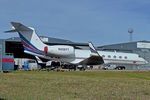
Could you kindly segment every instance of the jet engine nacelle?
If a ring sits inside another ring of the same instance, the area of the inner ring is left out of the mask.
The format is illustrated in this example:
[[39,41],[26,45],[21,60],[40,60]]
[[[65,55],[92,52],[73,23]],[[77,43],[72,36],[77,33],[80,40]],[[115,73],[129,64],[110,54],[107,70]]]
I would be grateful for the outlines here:
[[45,47],[45,52],[48,52],[46,53],[51,55],[58,56],[64,56],[62,57],[69,56],[74,56],[75,54],[75,52],[74,47],[70,46],[62,45],[53,45],[55,46],[51,46]]

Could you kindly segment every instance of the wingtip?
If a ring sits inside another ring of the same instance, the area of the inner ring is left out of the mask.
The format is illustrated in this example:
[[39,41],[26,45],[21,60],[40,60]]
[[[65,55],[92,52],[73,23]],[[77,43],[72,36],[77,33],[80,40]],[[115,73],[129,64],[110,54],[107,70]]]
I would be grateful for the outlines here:
[[93,47],[95,46],[91,43],[93,42],[88,42],[89,46],[89,47]]

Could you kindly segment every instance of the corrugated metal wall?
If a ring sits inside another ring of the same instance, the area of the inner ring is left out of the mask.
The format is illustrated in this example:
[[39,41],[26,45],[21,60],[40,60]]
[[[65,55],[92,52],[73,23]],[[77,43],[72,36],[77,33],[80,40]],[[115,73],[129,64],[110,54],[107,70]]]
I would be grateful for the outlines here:
[[14,70],[14,59],[13,55],[6,55],[5,52],[5,40],[3,39],[1,40],[0,41],[0,71],[10,71]]
[[0,72],[2,72],[2,45],[0,43]]
[[4,55],[2,59],[2,65],[3,71],[13,71],[14,69],[14,59],[13,55]]
[[150,49],[140,49],[138,50],[134,50],[133,52],[138,54],[146,60],[148,61],[148,64],[141,66],[141,69],[144,69],[149,67],[150,69]]

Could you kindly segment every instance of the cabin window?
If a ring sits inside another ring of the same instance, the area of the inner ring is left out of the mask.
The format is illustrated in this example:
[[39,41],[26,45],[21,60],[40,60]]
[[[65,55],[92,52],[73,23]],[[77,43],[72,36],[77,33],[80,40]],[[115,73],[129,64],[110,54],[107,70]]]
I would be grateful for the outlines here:
[[139,54],[138,57],[141,57]]
[[105,56],[106,55],[102,55],[103,59]]
[[127,59],[127,56],[123,57],[126,59]]
[[120,60],[122,57],[123,56],[119,56]]
[[116,58],[116,56],[113,56],[113,58]]
[[110,54],[109,56],[108,54],[108,58],[111,58]]

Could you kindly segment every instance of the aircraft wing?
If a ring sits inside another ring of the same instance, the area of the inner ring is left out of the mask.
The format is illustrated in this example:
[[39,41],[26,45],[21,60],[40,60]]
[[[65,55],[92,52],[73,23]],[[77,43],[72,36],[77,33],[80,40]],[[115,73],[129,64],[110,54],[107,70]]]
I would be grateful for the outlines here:
[[80,62],[79,64],[84,65],[99,65],[104,63],[103,59],[100,57],[96,56],[92,56]]
[[104,62],[103,58],[102,58],[96,50],[92,43],[90,42],[89,41],[89,46],[91,53],[90,57],[86,59],[85,59],[78,64],[87,65],[97,65],[105,63]]

